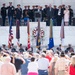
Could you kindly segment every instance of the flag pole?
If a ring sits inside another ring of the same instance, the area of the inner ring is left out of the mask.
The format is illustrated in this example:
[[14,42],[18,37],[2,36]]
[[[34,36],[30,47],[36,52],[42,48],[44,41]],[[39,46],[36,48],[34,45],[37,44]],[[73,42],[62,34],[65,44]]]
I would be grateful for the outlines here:
[[30,28],[29,23],[29,19],[27,19],[27,28],[28,38],[27,47],[29,51],[30,49]]
[[54,47],[54,43],[53,34],[53,23],[51,18],[50,20],[50,34],[49,39],[48,50],[49,50]]
[[20,30],[19,25],[20,27],[20,22],[17,18],[16,23],[16,33],[17,45],[17,50],[19,50],[20,44]]
[[60,33],[61,45],[61,49],[64,50],[64,37],[65,39],[64,34],[64,20],[62,18],[62,21]]
[[36,48],[39,50],[41,50],[41,45],[40,34],[40,20],[38,18],[38,27],[36,28],[38,28],[36,40]]

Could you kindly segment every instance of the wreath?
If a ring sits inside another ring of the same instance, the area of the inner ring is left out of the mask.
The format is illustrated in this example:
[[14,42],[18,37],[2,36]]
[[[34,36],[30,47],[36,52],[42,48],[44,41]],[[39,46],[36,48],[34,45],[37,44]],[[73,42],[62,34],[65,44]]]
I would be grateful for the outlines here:
[[[38,29],[36,28],[32,30],[32,34],[35,39],[37,37]],[[43,38],[45,34],[44,30],[41,28],[40,29],[40,38]]]

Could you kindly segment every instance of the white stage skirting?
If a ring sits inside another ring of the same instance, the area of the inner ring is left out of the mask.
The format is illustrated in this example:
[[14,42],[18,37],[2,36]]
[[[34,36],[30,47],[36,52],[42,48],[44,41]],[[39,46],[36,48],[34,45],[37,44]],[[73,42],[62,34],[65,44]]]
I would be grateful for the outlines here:
[[[75,46],[75,26],[65,26],[65,34],[64,45],[67,46],[68,44],[72,44],[72,46]],[[9,45],[8,44],[9,30],[9,26],[2,27],[1,25],[0,30],[0,46],[3,44]],[[51,27],[45,26],[45,22],[42,22],[41,25],[41,30],[45,31],[44,32],[44,36],[42,40],[41,38],[42,44],[40,45],[44,46],[47,46],[49,41],[49,28]],[[22,43],[25,47],[27,44],[27,37],[28,39],[27,32],[27,26],[20,26],[20,43]],[[53,35],[54,41],[54,45],[57,46],[61,43],[60,36],[60,31],[61,27],[59,26],[54,26],[53,29]],[[32,31],[34,31],[38,24],[36,22],[34,23],[30,23],[30,27],[31,25],[30,29],[30,33],[31,45],[34,46],[36,45],[36,38],[35,40],[32,34]],[[17,42],[16,37],[16,28],[14,25],[12,28],[14,37],[13,42],[16,46],[16,40]]]

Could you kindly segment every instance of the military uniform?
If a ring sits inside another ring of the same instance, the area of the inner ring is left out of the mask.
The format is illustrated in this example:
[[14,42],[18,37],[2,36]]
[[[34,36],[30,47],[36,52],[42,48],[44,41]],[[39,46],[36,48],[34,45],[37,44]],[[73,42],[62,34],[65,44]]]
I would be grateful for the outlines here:
[[2,26],[5,26],[6,14],[6,8],[4,3],[2,8],[1,6],[1,10],[2,22]]

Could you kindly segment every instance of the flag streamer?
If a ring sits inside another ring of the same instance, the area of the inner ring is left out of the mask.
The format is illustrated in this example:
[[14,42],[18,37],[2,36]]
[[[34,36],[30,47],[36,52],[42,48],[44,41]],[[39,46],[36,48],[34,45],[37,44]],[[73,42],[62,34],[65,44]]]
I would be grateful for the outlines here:
[[65,36],[64,35],[64,20],[62,18],[62,21],[60,33],[61,45],[63,46]]
[[50,34],[48,47],[49,50],[54,47],[54,43],[53,34],[53,23],[51,18],[50,21]]
[[12,24],[11,20],[10,22],[9,33],[8,44],[8,48],[11,48],[12,41],[14,37],[13,36]]
[[37,33],[36,42],[36,47],[39,49],[37,50],[41,50],[41,45],[40,34],[40,20],[38,20],[38,28],[36,29],[38,29]]
[[20,21],[18,20],[16,20],[16,35],[17,43],[17,47],[21,46],[20,45],[20,30],[19,25],[20,27]]
[[27,21],[27,28],[28,38],[28,42],[27,47],[29,51],[30,48],[30,29],[29,22],[29,18]]

